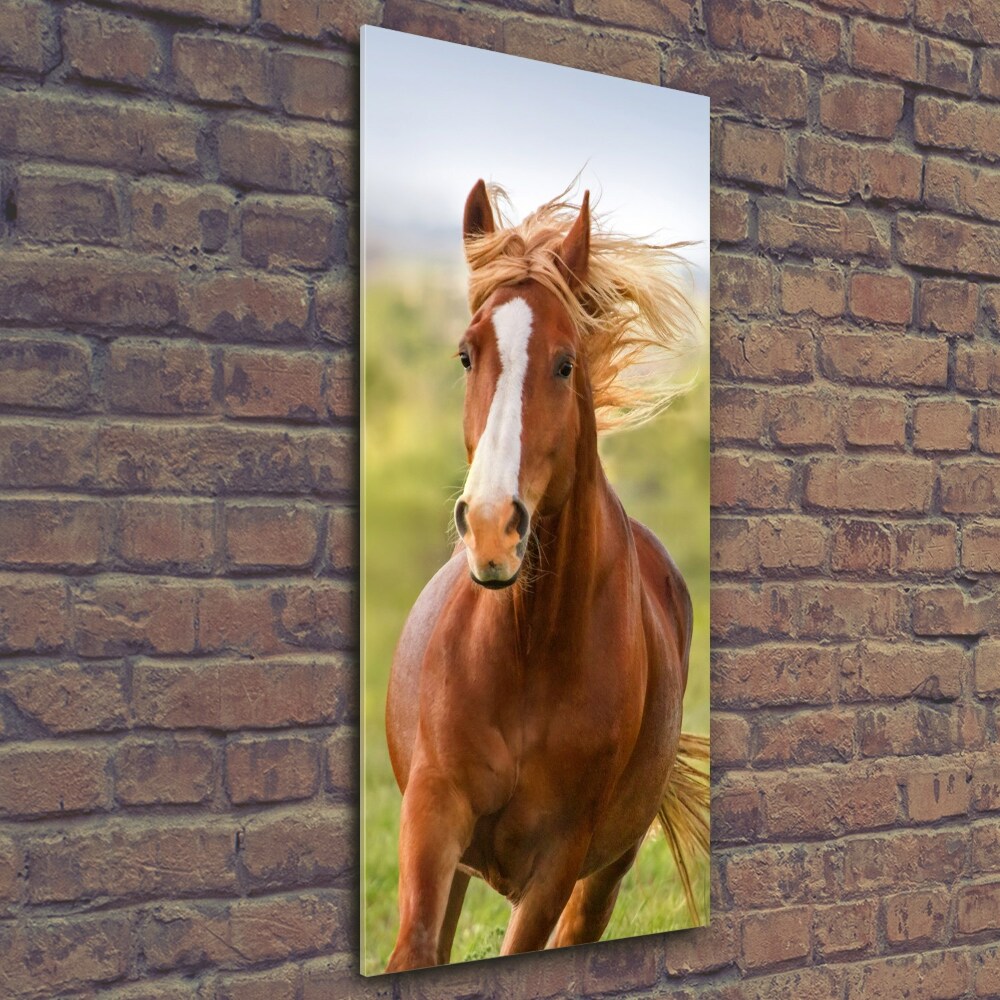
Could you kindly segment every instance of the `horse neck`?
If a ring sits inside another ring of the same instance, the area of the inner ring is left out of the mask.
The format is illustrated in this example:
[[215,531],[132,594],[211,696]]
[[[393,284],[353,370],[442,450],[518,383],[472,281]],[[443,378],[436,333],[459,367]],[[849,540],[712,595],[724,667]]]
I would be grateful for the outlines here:
[[542,519],[536,527],[536,564],[530,585],[523,592],[527,620],[536,638],[564,633],[580,635],[582,624],[591,613],[594,596],[599,585],[616,566],[621,566],[627,550],[628,528],[624,511],[606,476],[598,454],[596,420],[588,391],[580,396],[580,431],[577,443],[574,481],[569,496],[558,511]]

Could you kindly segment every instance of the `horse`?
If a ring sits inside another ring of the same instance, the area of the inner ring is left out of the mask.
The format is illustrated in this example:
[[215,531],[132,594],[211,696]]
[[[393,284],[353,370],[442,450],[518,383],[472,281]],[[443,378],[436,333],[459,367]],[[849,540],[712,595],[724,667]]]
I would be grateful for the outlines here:
[[610,920],[622,880],[657,816],[666,834],[695,924],[700,921],[689,872],[692,857],[708,852],[708,739],[682,734],[682,707],[692,630],[692,607],[685,581],[654,533],[626,514],[603,470],[597,447],[599,430],[644,419],[661,407],[668,396],[629,382],[627,368],[648,369],[651,350],[674,352],[693,334],[683,294],[662,265],[677,262],[673,247],[648,246],[597,227],[587,191],[578,209],[559,195],[515,226],[501,212],[502,189],[479,180],[468,195],[462,220],[472,318],[456,351],[466,377],[463,425],[469,470],[453,512],[457,539],[453,555],[427,584],[410,612],[394,654],[386,701],[386,731],[391,764],[402,795],[399,847],[399,932],[386,972],[447,963],[470,876],[480,877],[513,904],[501,951],[502,955],[597,941]]

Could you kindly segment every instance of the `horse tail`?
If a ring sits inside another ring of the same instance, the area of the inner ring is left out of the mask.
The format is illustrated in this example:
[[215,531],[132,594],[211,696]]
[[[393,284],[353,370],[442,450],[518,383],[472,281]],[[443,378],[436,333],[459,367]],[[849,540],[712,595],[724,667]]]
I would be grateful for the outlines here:
[[680,876],[689,912],[695,925],[701,924],[700,912],[692,885],[692,863],[698,859],[709,857],[709,832],[710,780],[707,767],[710,758],[708,737],[682,733],[675,762],[666,793],[657,814]]

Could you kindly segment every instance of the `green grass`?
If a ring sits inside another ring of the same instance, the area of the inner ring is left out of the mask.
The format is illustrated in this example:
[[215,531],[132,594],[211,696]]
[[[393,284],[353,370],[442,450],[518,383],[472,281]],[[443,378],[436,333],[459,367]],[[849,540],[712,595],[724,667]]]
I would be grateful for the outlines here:
[[[452,501],[461,487],[465,472],[461,425],[463,383],[454,352],[467,315],[462,299],[411,277],[410,288],[386,284],[370,285],[366,298],[364,484],[363,768],[364,772],[363,851],[363,969],[368,974],[381,972],[392,948],[397,928],[397,844],[400,797],[388,761],[383,720],[385,692],[393,649],[406,616],[421,589],[451,553],[448,531]],[[695,609],[695,626],[683,729],[707,735],[709,728],[708,616],[709,612],[708,386],[706,377],[649,426],[601,439],[601,451],[609,475],[630,514],[647,524],[667,546],[688,582]],[[664,837],[653,831],[625,881],[606,938],[620,938],[691,926],[679,882]],[[497,955],[510,911],[508,903],[479,880],[472,880],[459,926],[452,961],[464,961]],[[709,871],[707,861],[696,874],[696,888],[703,913],[708,911]]]

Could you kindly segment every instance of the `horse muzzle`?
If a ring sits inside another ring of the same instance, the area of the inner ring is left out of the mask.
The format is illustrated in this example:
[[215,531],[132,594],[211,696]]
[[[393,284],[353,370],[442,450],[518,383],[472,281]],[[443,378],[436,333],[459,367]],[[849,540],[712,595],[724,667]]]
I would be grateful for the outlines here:
[[478,503],[463,497],[456,503],[455,514],[456,526],[465,546],[470,574],[474,582],[489,589],[500,589],[510,586],[517,580],[526,548],[530,525],[530,513],[517,496],[501,502]]

